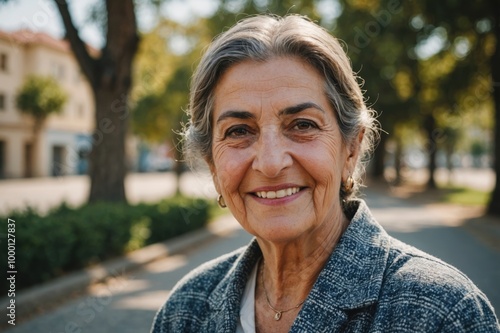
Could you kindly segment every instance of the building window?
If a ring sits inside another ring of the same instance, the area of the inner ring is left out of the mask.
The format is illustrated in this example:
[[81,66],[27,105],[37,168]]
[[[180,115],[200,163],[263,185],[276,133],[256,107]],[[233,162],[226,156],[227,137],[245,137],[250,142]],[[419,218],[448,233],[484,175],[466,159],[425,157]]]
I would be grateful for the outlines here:
[[52,148],[52,170],[51,174],[55,177],[62,176],[66,173],[66,167],[65,162],[66,154],[66,150],[64,146],[56,145],[55,144]]
[[3,53],[0,53],[0,70],[6,72],[8,68],[8,61],[7,54]]
[[79,103],[77,107],[77,114],[79,118],[84,118],[85,114],[84,106],[80,103]]
[[65,71],[64,66],[60,65],[58,67],[58,74],[57,74],[59,79],[62,80],[64,79],[65,75]]
[[65,69],[63,65],[53,62],[52,65],[52,76],[57,80],[64,80],[65,74]]
[[0,111],[5,111],[6,109],[6,99],[5,94],[1,93],[0,94]]
[[79,69],[75,71],[74,82],[75,84],[79,84],[81,82],[81,78],[82,74],[80,70]]

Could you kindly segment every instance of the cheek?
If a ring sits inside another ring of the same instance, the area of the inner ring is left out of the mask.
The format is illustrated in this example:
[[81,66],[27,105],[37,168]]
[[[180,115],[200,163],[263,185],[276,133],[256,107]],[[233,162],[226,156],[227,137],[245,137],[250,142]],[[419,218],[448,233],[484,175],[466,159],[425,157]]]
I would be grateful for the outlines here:
[[326,135],[314,141],[314,143],[303,145],[301,157],[302,165],[307,173],[311,176],[314,184],[313,198],[316,209],[320,209],[320,207],[331,207],[332,202],[338,202],[342,174],[342,170],[345,159],[345,148],[342,143],[341,139],[331,135]]
[[250,163],[249,153],[245,154],[244,150],[235,149],[222,145],[215,145],[213,149],[213,157],[215,178],[218,183],[220,191],[221,191],[230,195],[237,190],[241,182]]
[[304,166],[313,179],[314,185],[313,197],[315,209],[319,210],[317,214],[321,215],[328,211],[334,202],[338,202],[342,175],[342,169],[345,161],[346,151],[340,140],[334,137],[327,136],[318,140],[312,145],[304,150],[303,160]]
[[310,143],[300,145],[299,150],[297,154],[310,171],[311,175],[318,180],[322,179],[326,182],[330,183],[338,178],[339,183],[342,175],[342,171],[346,156],[346,150],[340,138],[332,135],[325,135]]

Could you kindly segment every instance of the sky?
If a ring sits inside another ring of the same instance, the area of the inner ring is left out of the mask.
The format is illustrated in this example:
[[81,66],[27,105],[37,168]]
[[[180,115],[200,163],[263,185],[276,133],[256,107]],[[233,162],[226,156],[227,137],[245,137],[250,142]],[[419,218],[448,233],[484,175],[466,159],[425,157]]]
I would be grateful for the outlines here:
[[[0,4],[0,30],[8,31],[12,31],[20,29],[29,29],[38,32],[44,32],[58,38],[64,37],[64,28],[57,9],[53,0],[11,0],[6,4]],[[216,10],[217,0],[170,0],[160,7],[162,15],[177,21],[184,22],[188,21],[196,16],[208,16]],[[88,19],[90,8],[103,0],[69,0],[70,10],[72,14],[75,25],[80,28],[80,36],[85,42],[99,49],[103,44],[103,39],[102,34],[96,24],[90,23]],[[142,5],[147,0],[138,0],[137,12],[139,28],[142,31],[147,31],[155,25],[157,16],[151,7]]]

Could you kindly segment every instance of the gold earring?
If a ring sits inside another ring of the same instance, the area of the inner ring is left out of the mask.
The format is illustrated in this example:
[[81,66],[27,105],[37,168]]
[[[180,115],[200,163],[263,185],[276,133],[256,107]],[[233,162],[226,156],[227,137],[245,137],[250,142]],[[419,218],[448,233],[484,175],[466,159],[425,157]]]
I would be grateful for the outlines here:
[[349,174],[349,176],[344,184],[344,191],[347,192],[351,191],[353,189],[354,185],[354,179]]
[[218,202],[219,207],[224,208],[228,207],[227,206],[222,195],[219,195],[217,199],[217,204]]

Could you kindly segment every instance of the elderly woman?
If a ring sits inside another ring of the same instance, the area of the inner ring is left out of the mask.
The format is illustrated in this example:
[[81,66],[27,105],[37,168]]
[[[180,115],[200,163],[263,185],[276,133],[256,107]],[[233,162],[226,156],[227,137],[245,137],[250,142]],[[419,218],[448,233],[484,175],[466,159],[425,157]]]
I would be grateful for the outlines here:
[[257,16],[243,20],[217,38],[206,51],[193,77],[189,110],[190,122],[185,134],[185,146],[189,153],[202,157],[209,166],[219,198],[219,205],[228,208],[244,229],[256,237],[248,246],[202,265],[179,282],[156,317],[152,332],[500,332],[492,307],[482,292],[458,270],[431,256],[391,238],[372,216],[364,201],[354,198],[363,168],[361,163],[373,145],[376,129],[373,113],[366,107],[361,90],[346,55],[338,41],[322,28],[301,16]]

